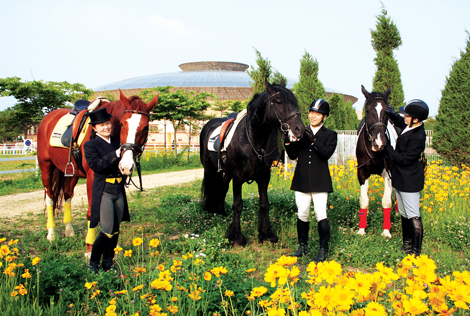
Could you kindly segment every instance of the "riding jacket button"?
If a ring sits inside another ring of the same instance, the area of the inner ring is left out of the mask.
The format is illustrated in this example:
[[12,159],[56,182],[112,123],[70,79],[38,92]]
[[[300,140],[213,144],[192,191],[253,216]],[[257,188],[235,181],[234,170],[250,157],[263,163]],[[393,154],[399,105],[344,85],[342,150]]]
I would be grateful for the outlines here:
[[311,164],[310,160],[309,163],[310,164]]

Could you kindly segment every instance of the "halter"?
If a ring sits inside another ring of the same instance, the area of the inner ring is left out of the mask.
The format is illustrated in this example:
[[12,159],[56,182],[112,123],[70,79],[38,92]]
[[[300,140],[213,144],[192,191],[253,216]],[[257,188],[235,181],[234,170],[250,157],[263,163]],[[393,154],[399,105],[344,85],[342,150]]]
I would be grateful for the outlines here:
[[[133,157],[135,162],[136,168],[138,175],[140,184],[140,188],[136,185],[132,179],[132,174],[130,175],[127,184],[126,182],[126,187],[130,186],[131,181],[135,187],[141,191],[143,191],[142,181],[141,174],[141,170],[140,159],[143,152],[145,148],[145,146],[146,140],[143,145],[144,146],[140,147],[133,143],[126,143],[121,146],[121,157],[126,151],[131,150],[133,153]],[[150,117],[149,113],[144,112],[136,110],[127,110],[123,112],[125,113],[130,113],[144,115],[150,118]]]
[[[291,129],[289,124],[287,123],[291,118],[296,116],[300,116],[300,111],[292,111],[284,122],[280,119],[278,113],[275,108],[273,102],[271,101],[273,97],[281,93],[278,91],[268,97],[268,103],[269,111],[273,110],[280,125],[280,129],[282,133],[286,134]],[[245,123],[247,137],[250,144],[254,152],[257,156],[260,161],[264,158],[272,154],[275,150],[279,149],[277,145],[272,151],[267,154],[263,148],[258,151],[255,148],[252,142],[249,134],[248,121],[248,115],[245,119],[246,121],[246,125]],[[271,123],[270,116],[268,117],[269,124],[273,127],[276,127]]]

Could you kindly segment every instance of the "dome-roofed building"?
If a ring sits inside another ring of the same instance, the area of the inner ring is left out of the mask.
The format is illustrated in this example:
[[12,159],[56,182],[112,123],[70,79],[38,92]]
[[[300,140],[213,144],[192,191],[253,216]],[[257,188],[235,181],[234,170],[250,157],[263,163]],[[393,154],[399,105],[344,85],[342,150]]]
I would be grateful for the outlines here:
[[[172,86],[174,90],[183,89],[187,91],[194,91],[198,93],[202,91],[216,95],[220,100],[246,100],[251,98],[253,91],[250,85],[251,79],[246,71],[249,66],[244,63],[212,61],[204,61],[202,62],[193,62],[180,64],[179,67],[182,71],[178,72],[164,73],[132,78],[112,83],[107,84],[94,88],[95,93],[95,97],[101,96],[110,97],[111,94],[115,99],[119,99],[119,88],[126,96],[137,95],[143,90],[155,87]],[[155,148],[162,147],[171,147],[174,141],[174,129],[168,121],[155,121],[150,123],[150,131],[148,139],[148,145]],[[191,144],[191,147],[199,147],[199,136],[193,136],[189,139],[188,134],[178,130],[176,139],[178,146]],[[329,98],[333,92],[343,95],[345,102],[350,99],[353,104],[357,101],[356,97],[339,92],[325,87],[327,97]],[[298,80],[287,78],[287,88],[292,89],[294,84]]]
[[[252,95],[252,89],[250,86],[251,78],[246,72],[249,66],[243,63],[210,61],[181,63],[179,67],[182,71],[178,72],[164,73],[132,78],[104,85],[94,88],[95,96],[103,95],[103,93],[108,93],[112,94],[117,98],[119,97],[118,88],[126,95],[138,95],[142,90],[160,86],[172,86],[176,89],[181,89],[198,92],[204,91],[216,95],[222,100],[244,100],[249,99]],[[350,100],[353,104],[357,101],[356,97],[324,87],[328,98],[333,92],[344,95],[345,101]],[[294,84],[297,80],[288,78],[287,88],[292,89]]]

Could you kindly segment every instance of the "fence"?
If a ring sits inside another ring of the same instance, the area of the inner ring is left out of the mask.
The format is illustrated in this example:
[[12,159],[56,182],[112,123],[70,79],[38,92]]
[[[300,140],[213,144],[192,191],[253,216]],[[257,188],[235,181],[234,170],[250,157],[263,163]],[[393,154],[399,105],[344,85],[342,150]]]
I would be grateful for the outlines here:
[[[338,140],[336,150],[329,160],[329,164],[346,165],[349,160],[355,159],[355,155],[357,139],[357,131],[353,130],[339,130],[335,132],[337,132],[338,136]],[[432,148],[432,142],[433,130],[426,130],[426,142],[425,155],[429,161],[434,160],[438,160],[440,157],[438,153]],[[293,161],[287,160],[289,163],[293,164]]]
[[19,143],[9,145],[5,144],[0,145],[0,155],[23,155],[28,153],[32,153],[32,152],[36,147],[34,142],[31,147],[30,145],[29,147],[25,146],[23,142]]
[[38,171],[38,167],[37,156],[33,157],[15,158],[0,158],[0,162],[5,161],[12,161],[31,160],[35,160],[36,162],[36,168],[34,169],[20,169],[16,170],[0,171],[0,174],[20,173],[23,172],[31,172]]

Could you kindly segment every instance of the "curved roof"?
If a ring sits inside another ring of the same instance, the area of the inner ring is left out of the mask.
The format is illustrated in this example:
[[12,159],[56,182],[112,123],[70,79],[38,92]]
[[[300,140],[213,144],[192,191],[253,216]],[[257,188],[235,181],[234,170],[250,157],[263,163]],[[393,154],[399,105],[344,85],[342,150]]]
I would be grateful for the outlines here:
[[[222,99],[248,99],[252,94],[252,90],[250,85],[253,81],[246,71],[249,66],[245,64],[232,62],[202,61],[204,62],[197,62],[185,63],[178,66],[184,71],[157,74],[132,78],[111,83],[100,86],[93,89],[96,92],[115,92],[119,89],[136,94],[141,90],[161,86],[171,86],[177,89],[185,88],[197,92],[204,91],[218,95]],[[324,87],[328,97],[333,93],[342,94],[346,99],[350,99],[353,104],[358,100],[355,97],[335,90]],[[298,80],[287,77],[287,89],[293,89],[294,85]]]
[[[236,71],[202,70],[204,71],[186,71],[167,73],[157,74],[133,78],[115,82],[94,88],[95,91],[99,91],[121,89],[136,89],[140,88],[144,89],[161,86],[188,87],[223,87],[246,88],[250,88],[251,77],[246,72]],[[291,89],[293,86],[293,80],[288,79],[287,87]]]

